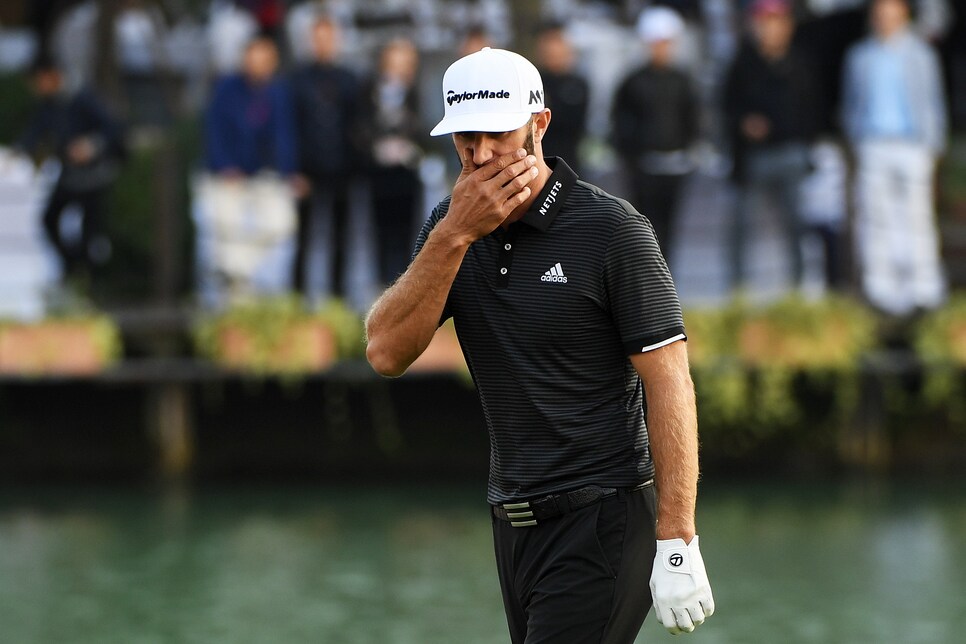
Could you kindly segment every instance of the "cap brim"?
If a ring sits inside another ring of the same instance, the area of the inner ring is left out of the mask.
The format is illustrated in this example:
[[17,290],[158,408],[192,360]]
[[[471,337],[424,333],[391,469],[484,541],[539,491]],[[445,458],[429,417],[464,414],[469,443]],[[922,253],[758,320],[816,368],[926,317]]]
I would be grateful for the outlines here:
[[431,130],[430,135],[437,136],[461,132],[506,132],[518,129],[526,123],[532,115],[531,113],[501,114],[486,113],[488,114],[469,114],[453,115],[445,117]]

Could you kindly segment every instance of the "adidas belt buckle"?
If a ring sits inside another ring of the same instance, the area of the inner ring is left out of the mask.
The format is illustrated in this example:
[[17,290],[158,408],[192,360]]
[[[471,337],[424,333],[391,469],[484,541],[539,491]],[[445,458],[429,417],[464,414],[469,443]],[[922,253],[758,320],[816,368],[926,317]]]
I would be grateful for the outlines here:
[[512,527],[518,528],[521,527],[531,527],[537,525],[537,520],[535,519],[529,502],[523,502],[519,503],[507,503],[502,506],[506,513]]

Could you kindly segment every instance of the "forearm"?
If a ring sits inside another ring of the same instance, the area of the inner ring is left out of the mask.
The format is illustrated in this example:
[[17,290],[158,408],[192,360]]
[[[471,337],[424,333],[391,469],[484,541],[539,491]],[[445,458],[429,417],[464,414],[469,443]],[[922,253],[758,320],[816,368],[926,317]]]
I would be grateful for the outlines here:
[[655,482],[658,502],[657,519],[657,539],[683,538],[688,543],[696,532],[695,511],[699,471],[696,409],[693,385],[688,368],[685,343],[679,342],[658,351],[662,354],[651,358],[657,365],[646,374],[645,387],[647,398],[649,443],[655,468]]
[[444,219],[430,234],[425,244],[407,271],[375,302],[366,319],[367,357],[373,368],[383,376],[401,376],[430,343],[438,325],[452,284],[470,242],[467,238],[449,230]]
[[652,410],[649,404],[648,422],[652,455],[655,465],[655,479],[658,501],[658,514],[657,533],[659,540],[681,537],[688,543],[695,533],[695,510],[699,470],[697,430],[693,391],[688,397],[683,391],[676,395],[676,403]]

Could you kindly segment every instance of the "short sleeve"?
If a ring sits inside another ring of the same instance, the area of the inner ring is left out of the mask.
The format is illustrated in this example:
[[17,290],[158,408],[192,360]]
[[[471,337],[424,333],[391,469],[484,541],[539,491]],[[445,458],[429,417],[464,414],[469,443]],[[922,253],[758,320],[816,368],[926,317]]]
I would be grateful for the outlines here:
[[612,317],[628,355],[647,352],[686,338],[680,302],[673,281],[650,222],[642,215],[631,209],[627,216],[617,227],[607,249],[604,261],[603,277],[605,293]]

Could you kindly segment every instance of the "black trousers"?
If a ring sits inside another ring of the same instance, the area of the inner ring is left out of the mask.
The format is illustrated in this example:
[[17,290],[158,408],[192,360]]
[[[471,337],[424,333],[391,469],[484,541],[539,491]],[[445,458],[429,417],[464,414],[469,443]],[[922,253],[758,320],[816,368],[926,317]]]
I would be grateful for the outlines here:
[[387,285],[392,283],[407,269],[415,240],[414,229],[415,214],[422,194],[421,182],[415,170],[401,166],[375,168],[371,175],[371,190],[380,282]]
[[[42,221],[46,236],[60,257],[65,275],[70,276],[91,270],[98,261],[92,254],[93,242],[101,233],[103,215],[102,211],[106,189],[95,189],[87,191],[77,191],[69,189],[58,183],[54,188],[43,212]],[[80,239],[73,243],[64,238],[61,232],[61,220],[68,206],[76,204],[82,212]]]
[[665,257],[669,260],[672,250],[674,226],[678,207],[687,175],[661,175],[638,172],[633,177],[634,181],[633,192],[635,200],[634,206],[649,219],[654,229],[658,242]]
[[597,503],[532,527],[514,528],[507,522],[493,517],[493,530],[497,565],[511,639],[514,644],[558,643],[563,644],[631,644],[635,639],[652,604],[649,583],[656,547],[655,523],[656,507],[654,488],[650,486],[633,492],[620,492]]
[[320,224],[324,209],[328,207],[327,214],[331,219],[331,240],[330,249],[331,255],[327,269],[331,277],[331,295],[343,298],[346,294],[345,274],[347,250],[349,245],[348,230],[350,178],[346,176],[328,176],[314,175],[309,177],[311,188],[310,194],[298,201],[297,216],[296,245],[293,266],[292,284],[295,291],[304,294],[308,291],[307,284],[307,265],[313,250],[312,237],[315,227]]

